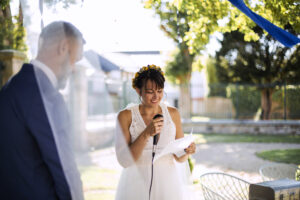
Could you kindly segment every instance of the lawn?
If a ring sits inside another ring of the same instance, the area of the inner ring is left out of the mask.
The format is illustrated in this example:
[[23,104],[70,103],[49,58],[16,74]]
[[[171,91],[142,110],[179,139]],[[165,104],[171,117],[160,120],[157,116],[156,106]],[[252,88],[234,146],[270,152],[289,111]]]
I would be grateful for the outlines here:
[[84,197],[85,200],[114,200],[115,196],[115,195],[109,192],[98,192],[88,191],[90,192],[85,192]]
[[300,144],[300,135],[286,135],[288,136],[282,135],[259,135],[239,134],[214,134],[216,133],[208,134],[200,134],[194,133],[193,135],[195,139],[195,143],[197,144],[208,143],[235,143],[239,142],[260,143],[295,143]]
[[[240,142],[259,143],[293,143],[300,144],[300,136],[298,135],[260,135],[238,134],[217,134],[211,133],[213,134],[194,134],[195,142],[196,144],[211,143],[236,143]],[[300,164],[300,149],[288,149],[284,150],[277,150],[258,152],[255,154],[263,159],[272,161],[277,162]]]
[[117,171],[109,169],[105,169],[95,166],[89,166],[87,167],[81,167],[79,168],[81,175],[82,183],[83,181],[84,195],[86,200],[113,200],[115,195],[115,191],[117,186],[119,175]]
[[276,162],[289,163],[293,164],[300,165],[300,149],[287,149],[283,150],[276,150],[264,151],[256,153],[257,156],[263,159],[272,161]]

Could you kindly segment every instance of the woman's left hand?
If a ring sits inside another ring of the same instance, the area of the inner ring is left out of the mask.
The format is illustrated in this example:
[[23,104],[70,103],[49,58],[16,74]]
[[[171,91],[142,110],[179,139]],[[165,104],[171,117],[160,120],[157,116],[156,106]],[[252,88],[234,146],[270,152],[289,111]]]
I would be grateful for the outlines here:
[[186,154],[190,155],[195,153],[196,149],[196,146],[194,142],[193,142],[185,149],[184,149],[186,153]]

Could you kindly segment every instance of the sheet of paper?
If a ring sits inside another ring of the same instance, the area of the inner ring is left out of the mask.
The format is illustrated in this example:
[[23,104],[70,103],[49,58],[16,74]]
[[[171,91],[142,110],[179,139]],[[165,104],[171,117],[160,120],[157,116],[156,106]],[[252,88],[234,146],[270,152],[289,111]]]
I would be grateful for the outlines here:
[[176,154],[180,152],[183,152],[185,148],[186,148],[194,141],[192,133],[192,130],[191,133],[189,135],[179,139],[175,140],[171,142],[159,153],[155,155],[154,159],[153,163],[154,162],[161,157],[168,154]]

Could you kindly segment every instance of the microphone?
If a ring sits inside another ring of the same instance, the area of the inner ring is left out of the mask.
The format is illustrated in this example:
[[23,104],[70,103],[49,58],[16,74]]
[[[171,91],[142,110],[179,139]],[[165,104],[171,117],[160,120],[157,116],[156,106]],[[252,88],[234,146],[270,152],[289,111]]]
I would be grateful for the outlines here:
[[[153,145],[157,145],[158,141],[158,134],[156,134],[153,139]],[[163,115],[159,114],[157,114],[152,118],[155,119],[159,117],[163,117]]]

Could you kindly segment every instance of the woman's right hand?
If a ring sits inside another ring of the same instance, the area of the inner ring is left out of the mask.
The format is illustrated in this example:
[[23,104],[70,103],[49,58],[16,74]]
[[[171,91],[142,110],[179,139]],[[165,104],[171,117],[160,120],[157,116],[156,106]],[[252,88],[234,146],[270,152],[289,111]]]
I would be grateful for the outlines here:
[[163,127],[163,121],[164,123],[163,117],[158,117],[154,119],[153,119],[151,123],[147,126],[146,131],[149,136],[153,136],[159,134],[161,131]]

